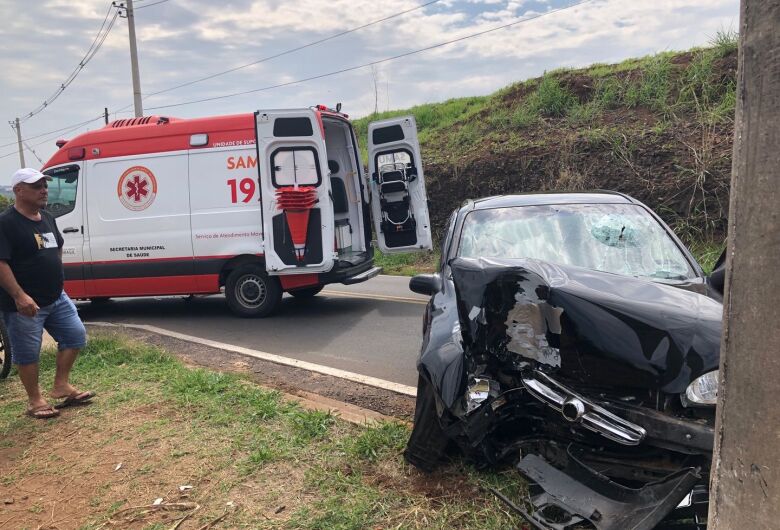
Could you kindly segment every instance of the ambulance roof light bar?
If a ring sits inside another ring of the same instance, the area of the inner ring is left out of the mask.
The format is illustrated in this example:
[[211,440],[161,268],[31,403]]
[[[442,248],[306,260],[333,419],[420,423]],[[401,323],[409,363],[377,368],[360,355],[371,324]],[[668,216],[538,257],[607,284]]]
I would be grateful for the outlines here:
[[337,103],[335,110],[330,108],[325,105],[319,104],[315,106],[315,109],[322,112],[326,112],[335,114],[339,114],[348,119],[348,115],[341,112],[342,103]]

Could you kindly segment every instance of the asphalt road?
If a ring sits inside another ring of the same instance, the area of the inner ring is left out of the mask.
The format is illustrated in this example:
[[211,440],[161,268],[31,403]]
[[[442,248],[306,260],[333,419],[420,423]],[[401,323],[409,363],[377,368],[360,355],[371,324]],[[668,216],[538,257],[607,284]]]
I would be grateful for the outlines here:
[[421,341],[422,316],[427,298],[408,291],[408,277],[379,276],[366,282],[349,286],[338,284],[329,285],[316,297],[302,301],[285,294],[278,312],[272,317],[265,319],[242,319],[230,315],[222,295],[200,297],[187,301],[180,297],[115,299],[105,304],[96,305],[86,302],[78,304],[80,313],[85,322],[96,321],[151,325],[200,338],[231,344],[349,371],[411,386],[417,385],[415,364]]

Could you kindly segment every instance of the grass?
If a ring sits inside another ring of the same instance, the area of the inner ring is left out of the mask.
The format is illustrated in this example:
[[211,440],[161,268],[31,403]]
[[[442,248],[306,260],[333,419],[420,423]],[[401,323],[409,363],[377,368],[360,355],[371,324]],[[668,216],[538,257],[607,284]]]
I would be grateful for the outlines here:
[[553,117],[561,117],[567,114],[570,109],[578,104],[577,99],[566,89],[562,87],[558,79],[551,74],[546,74],[540,81],[536,89],[528,99],[527,104],[531,110],[540,116]]
[[445,134],[448,129],[456,124],[467,121],[485,108],[489,97],[467,97],[448,100],[440,103],[433,103],[420,105],[407,109],[390,111],[374,114],[355,120],[353,123],[358,141],[361,147],[361,156],[364,163],[368,163],[367,147],[365,143],[368,133],[368,126],[370,122],[378,121],[408,115],[413,115],[417,124],[418,136],[421,144],[427,144],[437,135]]
[[[481,472],[457,463],[430,477],[404,464],[401,453],[410,431],[404,423],[381,423],[374,426],[348,424],[329,412],[304,409],[275,391],[256,386],[239,375],[188,367],[164,351],[114,335],[94,334],[74,369],[74,383],[98,391],[95,405],[67,410],[57,420],[45,422],[22,417],[25,395],[16,377],[0,383],[0,458],[3,462],[0,498],[16,497],[12,514],[18,525],[33,528],[51,525],[54,512],[70,528],[171,528],[186,512],[165,512],[148,509],[127,511],[128,507],[149,505],[158,496],[166,503],[195,502],[201,506],[180,528],[199,528],[225,514],[220,527],[286,529],[430,528],[508,528],[517,522],[507,515],[502,505],[481,487],[490,483],[506,491],[522,491],[517,475]],[[53,378],[53,351],[46,351],[42,358],[42,382],[45,388]],[[16,493],[21,488],[36,493],[23,500]],[[69,502],[51,504],[63,498],[61,486],[67,487]],[[178,491],[181,484],[193,486],[185,493]]]
[[715,263],[723,251],[726,245],[725,241],[721,242],[711,241],[695,241],[690,247],[691,252],[702,268],[705,274],[710,274],[714,267]]
[[375,250],[374,261],[375,265],[383,268],[383,273],[391,275],[410,276],[423,273],[431,273],[437,270],[440,255],[438,251],[431,251],[391,254],[384,254],[379,249]]

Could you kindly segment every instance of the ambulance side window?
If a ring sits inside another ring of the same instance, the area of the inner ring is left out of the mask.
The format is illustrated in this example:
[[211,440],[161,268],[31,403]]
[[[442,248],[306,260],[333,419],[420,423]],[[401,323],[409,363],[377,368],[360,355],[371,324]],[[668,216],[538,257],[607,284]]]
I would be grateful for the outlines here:
[[78,184],[78,167],[68,171],[58,171],[49,175],[52,179],[48,184],[48,204],[46,209],[52,216],[56,218],[71,212],[75,209]]

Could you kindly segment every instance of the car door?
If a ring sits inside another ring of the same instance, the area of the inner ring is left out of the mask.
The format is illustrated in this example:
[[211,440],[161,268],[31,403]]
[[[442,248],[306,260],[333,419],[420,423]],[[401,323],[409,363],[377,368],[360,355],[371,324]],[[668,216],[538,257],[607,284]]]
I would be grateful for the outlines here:
[[83,177],[80,164],[71,164],[46,170],[44,173],[51,178],[48,184],[49,199],[46,209],[55,219],[64,241],[62,252],[63,265],[65,276],[65,290],[71,298],[80,298],[86,296],[84,276],[86,268],[85,262],[89,261],[89,256],[85,256],[85,242],[84,201],[85,189],[83,182]]
[[393,253],[432,249],[432,240],[425,183],[415,120],[412,115],[369,123],[368,131],[369,178],[371,194],[371,210],[379,248],[383,253]]
[[256,113],[258,165],[262,207],[265,263],[268,273],[277,275],[328,272],[334,265],[334,217],[323,128],[315,112],[309,109],[296,110],[260,111]]

